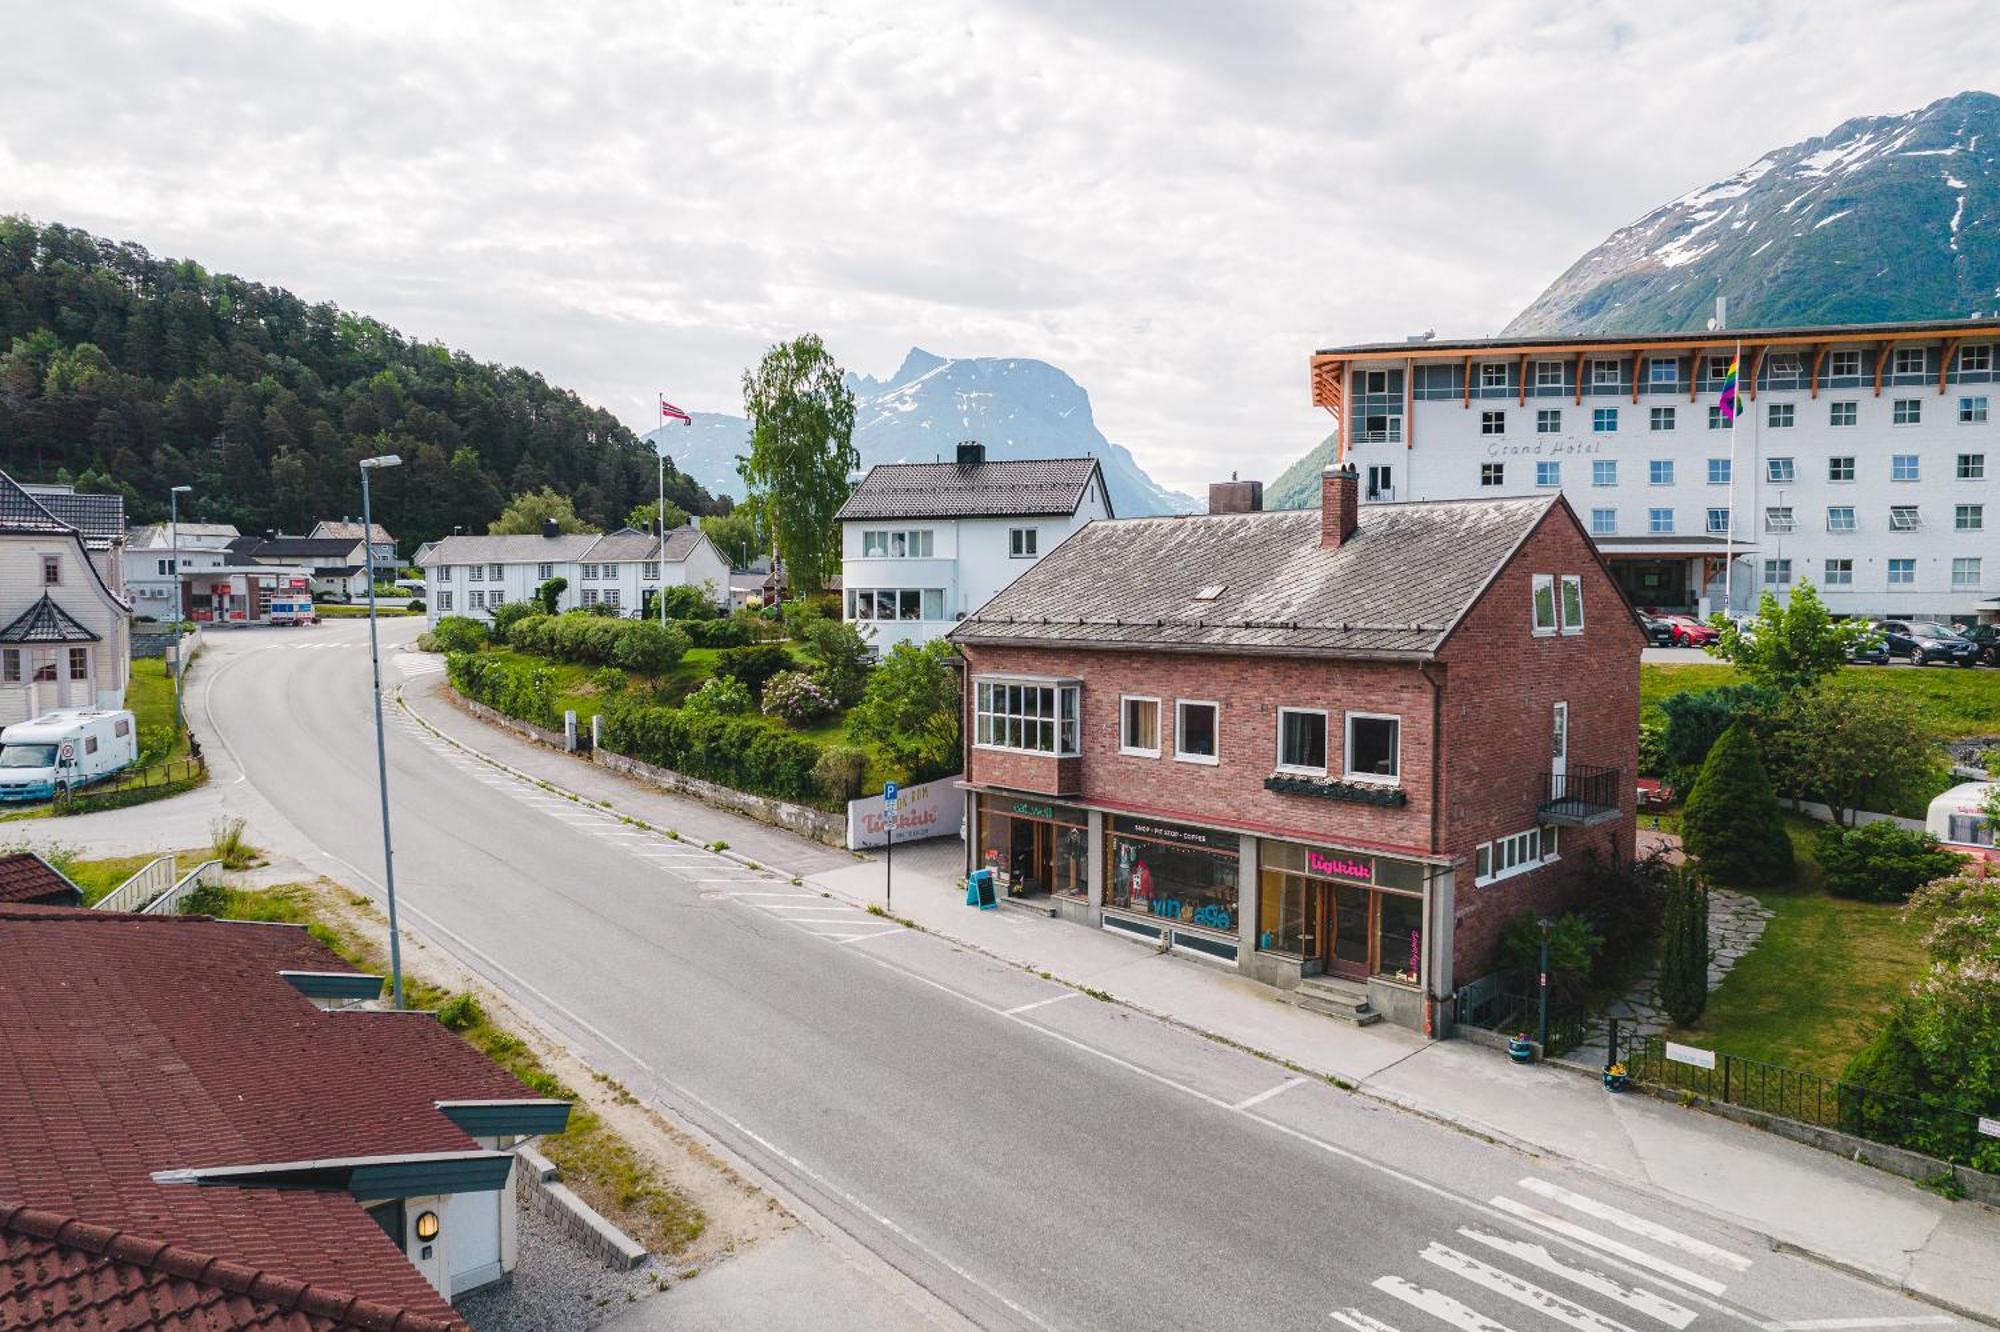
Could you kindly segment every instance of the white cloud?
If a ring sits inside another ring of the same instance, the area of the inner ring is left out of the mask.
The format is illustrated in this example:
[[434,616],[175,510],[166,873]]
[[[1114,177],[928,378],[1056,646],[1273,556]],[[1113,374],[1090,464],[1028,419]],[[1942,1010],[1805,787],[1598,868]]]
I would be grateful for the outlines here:
[[1978,0],[1916,0],[1895,10],[1838,0],[1687,13],[1604,2],[1397,6],[938,0],[925,6],[356,4],[311,6],[107,0],[90,6],[15,6],[1,14],[0,208],[66,222],[377,315],[412,333],[541,370],[646,428],[657,389],[696,409],[736,410],[741,369],[771,340],[813,328],[851,369],[886,374],[913,342],[946,354],[1041,356],[1090,389],[1099,425],[1165,482],[1197,489],[1221,456],[1269,477],[1325,431],[1308,402],[1305,361],[1313,347],[1435,328],[1448,335],[1493,332],[1587,247],[1660,202],[1854,115],[1901,111],[1983,82],[2000,42]]

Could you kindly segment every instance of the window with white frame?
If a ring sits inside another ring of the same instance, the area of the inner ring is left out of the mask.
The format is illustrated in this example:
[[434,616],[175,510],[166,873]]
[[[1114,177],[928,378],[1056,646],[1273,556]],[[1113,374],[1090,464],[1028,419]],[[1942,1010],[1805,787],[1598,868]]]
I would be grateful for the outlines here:
[[498,607],[505,603],[506,595],[503,589],[495,588],[488,593],[488,607]]
[[1615,535],[1617,531],[1616,508],[1593,508],[1591,512],[1590,529],[1593,536]]
[[1830,378],[1857,378],[1861,373],[1861,352],[1857,350],[1837,350],[1830,353],[1827,372]]
[[1483,885],[1525,873],[1557,859],[1557,828],[1539,827],[1479,845],[1475,851],[1475,884]]
[[607,563],[600,566],[601,577],[606,580],[612,580],[617,578],[620,566],[615,563]]
[[891,530],[887,529],[864,529],[862,534],[863,558],[930,558],[934,549],[934,534],[932,529]]
[[1822,585],[1826,587],[1851,587],[1853,583],[1853,560],[1849,558],[1829,558],[1824,561]]
[[62,563],[61,556],[57,554],[45,554],[41,556],[42,582],[44,586],[55,586],[61,584],[61,571]]
[[1506,412],[1497,410],[1487,410],[1480,413],[1480,433],[1488,436],[1505,434]]
[[1505,389],[1508,385],[1508,365],[1503,362],[1482,362],[1480,366],[1480,386],[1484,389]]
[[1914,558],[1892,558],[1887,561],[1887,584],[1892,587],[1903,587],[1914,586],[1915,580],[1916,562]]
[[1551,635],[1557,632],[1558,624],[1554,575],[1534,574],[1531,578],[1532,634],[1539,636]]
[[1393,782],[1400,780],[1400,718],[1392,715],[1349,712],[1346,716],[1345,774],[1347,778]]
[[1891,456],[1891,481],[1896,482],[1914,482],[1920,480],[1920,457],[1916,454],[1896,454]]
[[1767,406],[1767,427],[1774,429],[1783,429],[1792,428],[1795,424],[1795,405],[1790,403],[1772,403]]
[[1213,764],[1219,762],[1219,705],[1212,701],[1179,700],[1176,705],[1175,740],[1175,758],[1183,761]]
[[1282,708],[1277,709],[1277,768],[1282,771],[1323,776],[1327,770],[1328,715],[1324,710]]
[[1581,575],[1563,575],[1560,582],[1562,626],[1561,631],[1563,635],[1570,636],[1581,634],[1585,626]]
[[1890,511],[1890,531],[1915,531],[1921,528],[1920,506],[1915,505],[1892,505]]
[[661,577],[661,561],[645,561],[642,565],[642,577],[649,582],[657,582]]
[[1674,484],[1675,467],[1672,459],[1655,459],[1648,462],[1649,484],[1656,486],[1665,486]]
[[1988,399],[1985,395],[1961,397],[1958,404],[1958,421],[1962,424],[1985,423],[1988,418]]
[[599,589],[593,588],[584,588],[581,593],[581,605],[595,605],[599,603],[600,597]]
[[493,563],[488,565],[488,581],[497,582],[503,581],[504,572],[502,564]]
[[1795,385],[1802,379],[1804,371],[1802,358],[1797,353],[1779,352],[1770,355],[1765,371],[1766,382],[1775,385]]
[[1926,351],[1922,348],[1900,347],[1893,350],[1892,373],[1897,376],[1925,374]]
[[1128,755],[1157,758],[1160,753],[1160,700],[1152,697],[1124,696],[1121,700],[1121,752]]
[[1894,399],[1892,411],[1892,424],[1898,426],[1916,425],[1921,423],[1922,401],[1916,398]]
[[1829,406],[1829,425],[1833,427],[1852,427],[1858,424],[1858,403],[1851,401],[1831,402]]
[[468,594],[468,607],[475,610],[485,609],[485,592],[481,589],[473,589]]
[[1732,462],[1727,456],[1707,459],[1707,480],[1709,485],[1728,485],[1732,478]]
[[1665,385],[1670,386],[1678,383],[1679,369],[1678,357],[1650,357],[1648,364],[1648,381],[1655,386]]
[[1765,530],[1772,533],[1787,534],[1795,531],[1794,510],[1789,506],[1767,506],[1765,513]]
[[453,592],[449,590],[441,590],[436,594],[437,608],[441,612],[450,612],[453,608]]
[[16,648],[0,649],[0,681],[7,683],[18,683],[22,681],[21,650]]
[[1480,464],[1480,486],[1485,487],[1498,487],[1504,485],[1504,463],[1492,462]]
[[1767,480],[1775,484],[1792,484],[1795,480],[1795,466],[1793,457],[1772,457],[1767,460]]
[[1534,370],[1536,387],[1561,389],[1565,383],[1565,363],[1560,361],[1544,361],[1535,362]]
[[1730,422],[1719,405],[1712,404],[1707,407],[1707,425],[1710,430],[1728,429]]
[[1981,584],[1982,559],[1978,557],[1954,557],[1952,561],[1951,587],[1956,590],[1977,589]]
[[1615,387],[1620,384],[1621,362],[1616,359],[1593,359],[1592,366],[1592,385]]
[[1676,409],[1672,407],[1652,407],[1649,413],[1649,429],[1654,432],[1670,432],[1676,429]]
[[1674,533],[1674,510],[1669,507],[1655,507],[1648,510],[1648,532],[1654,535],[1669,535]]
[[1593,408],[1592,425],[1593,433],[1612,433],[1618,430],[1618,409],[1609,407]]
[[1078,707],[1079,685],[1054,681],[985,679],[975,682],[975,744],[982,747],[1069,757],[1079,753]]
[[618,587],[604,589],[602,596],[603,604],[614,607],[621,606],[621,591]]
[[1983,480],[1985,474],[1984,469],[1985,457],[1984,453],[1961,453],[1956,457],[1955,477],[1959,480]]
[[1535,465],[1536,485],[1539,487],[1552,488],[1561,486],[1561,462],[1554,460],[1538,460]]
[[1958,354],[1958,368],[1961,373],[1989,373],[1992,366],[1992,346],[1988,344],[1980,344],[1960,347]]
[[1035,558],[1038,554],[1038,529],[1031,527],[1009,529],[1009,549],[1011,558]]
[[598,565],[591,563],[585,563],[580,566],[580,579],[585,580],[595,580],[598,576]]
[[1792,580],[1792,561],[1788,558],[1769,558],[1764,561],[1763,570],[1763,581],[1766,586],[1777,587],[1789,586]]
[[1856,475],[1856,461],[1854,455],[1837,455],[1828,458],[1827,475],[1829,482],[1854,482]]
[[1720,382],[1726,379],[1731,358],[1726,355],[1713,355],[1708,358],[1708,368],[1707,377],[1712,380]]
[[1592,461],[1592,485],[1599,487],[1608,487],[1617,485],[1617,461],[1613,459],[1600,459]]
[[1730,532],[1730,509],[1726,507],[1709,507],[1706,512],[1706,529],[1708,533],[1718,535]]
[[1954,511],[1954,531],[1983,531],[1983,504],[1969,503],[1956,505]]
[[466,576],[468,582],[483,582],[485,565],[481,564],[475,564],[467,567]]
[[937,620],[944,618],[944,590],[940,588],[854,588],[845,590],[847,618],[854,621]]
[[1837,533],[1850,533],[1856,530],[1855,507],[1846,505],[1827,507],[1827,531]]
[[1536,428],[1538,434],[1549,434],[1560,433],[1562,414],[1560,409],[1538,409],[1536,413]]

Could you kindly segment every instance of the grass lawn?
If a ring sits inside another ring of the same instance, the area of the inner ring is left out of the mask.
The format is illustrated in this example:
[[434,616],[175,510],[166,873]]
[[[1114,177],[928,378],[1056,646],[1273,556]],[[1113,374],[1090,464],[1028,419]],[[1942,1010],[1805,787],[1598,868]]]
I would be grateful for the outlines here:
[[[368,606],[364,602],[357,604],[329,603],[316,605],[315,610],[322,619],[341,618],[367,618]],[[377,615],[381,618],[420,615],[425,613],[406,605],[377,598]]]
[[[1947,740],[2000,733],[2000,671],[1949,667],[1895,668],[1849,666],[1843,669],[1834,682],[1834,688],[1903,694],[1914,699],[1931,725]],[[1641,718],[1662,721],[1657,707],[1668,695],[1738,682],[1735,667],[1720,663],[1641,664]]]
[[[60,854],[47,854],[47,858],[83,889],[85,905],[94,905],[162,853],[149,853],[137,855],[86,860]],[[206,848],[175,851],[177,875],[192,869],[208,857]]]
[[143,765],[187,758],[188,751],[185,731],[176,733],[174,726],[175,707],[172,680],[164,658],[142,658],[131,662],[131,676],[126,695],[126,707],[134,713],[142,750],[139,761]]

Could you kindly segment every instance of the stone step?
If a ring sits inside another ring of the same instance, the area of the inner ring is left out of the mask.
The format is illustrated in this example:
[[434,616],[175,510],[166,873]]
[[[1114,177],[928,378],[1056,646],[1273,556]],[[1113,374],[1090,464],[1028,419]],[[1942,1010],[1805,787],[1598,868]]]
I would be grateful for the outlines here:
[[1003,894],[998,898],[998,905],[1008,909],[1043,918],[1054,918],[1058,913],[1052,901],[1048,896],[1039,896],[1031,898],[1020,898],[1010,897]]
[[1298,987],[1287,994],[1288,1000],[1296,1006],[1358,1026],[1366,1026],[1382,1020],[1382,1014],[1371,1007],[1364,988],[1310,977],[1301,981]]

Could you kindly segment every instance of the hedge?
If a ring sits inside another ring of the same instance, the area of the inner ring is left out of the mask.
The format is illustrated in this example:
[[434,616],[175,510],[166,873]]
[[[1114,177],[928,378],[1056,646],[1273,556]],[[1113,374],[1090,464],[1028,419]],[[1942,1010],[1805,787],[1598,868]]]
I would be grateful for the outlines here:
[[447,655],[447,677],[456,692],[521,720],[551,728],[561,724],[556,709],[556,693],[553,673],[543,668],[521,666],[482,654],[460,652]]
[[601,713],[603,745],[611,751],[692,777],[783,800],[815,803],[818,792],[812,776],[823,749],[817,742],[776,729],[762,720],[736,716],[713,716],[660,706],[623,705]]
[[738,619],[706,619],[702,620],[681,620],[675,622],[687,633],[691,643],[697,647],[722,649],[740,647],[752,642],[750,627]]

